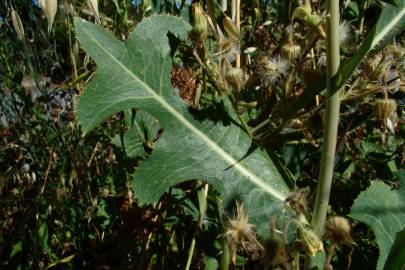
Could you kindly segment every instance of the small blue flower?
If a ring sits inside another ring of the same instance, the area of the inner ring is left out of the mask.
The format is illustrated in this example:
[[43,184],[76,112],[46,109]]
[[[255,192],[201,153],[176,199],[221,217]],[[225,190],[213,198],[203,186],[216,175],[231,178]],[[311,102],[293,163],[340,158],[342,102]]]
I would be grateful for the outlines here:
[[133,3],[135,7],[139,7],[142,1],[143,0],[133,0],[132,3]]
[[39,6],[38,0],[31,0],[31,3],[36,6]]
[[[179,9],[181,7],[181,3],[184,1],[181,0],[175,0],[176,7]],[[186,0],[185,2],[189,5],[191,5],[192,1],[193,0]]]

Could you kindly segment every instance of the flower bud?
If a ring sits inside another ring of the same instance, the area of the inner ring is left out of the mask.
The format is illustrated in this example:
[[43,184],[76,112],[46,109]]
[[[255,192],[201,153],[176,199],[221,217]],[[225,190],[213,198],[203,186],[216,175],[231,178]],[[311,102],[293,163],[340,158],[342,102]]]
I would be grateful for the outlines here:
[[39,0],[39,3],[41,7],[45,13],[48,21],[48,32],[50,32],[51,31],[54,20],[57,10],[58,4],[57,0]]
[[322,242],[314,231],[309,228],[305,226],[300,226],[299,231],[300,229],[301,239],[304,245],[304,247],[309,256],[315,256],[317,252],[321,252],[325,249],[323,249],[323,244]]
[[199,41],[203,41],[206,37],[208,32],[208,23],[200,4],[198,3],[194,3],[192,7],[193,7],[194,20],[193,31]]
[[232,19],[227,16],[225,16],[223,20],[223,22],[224,28],[230,38],[236,41],[239,41],[240,39],[240,32],[235,23]]
[[241,91],[244,85],[244,76],[243,71],[239,68],[230,68],[227,72],[226,76],[227,82],[231,85],[239,92]]
[[11,13],[12,19],[12,23],[13,27],[16,32],[19,39],[23,41],[25,40],[24,38],[25,32],[24,34],[24,29],[20,18],[17,12],[13,9],[12,9]]
[[317,14],[313,14],[311,9],[310,6],[300,6],[295,9],[293,15],[293,21],[295,17],[296,18],[303,21],[306,24],[311,27],[315,29],[321,37],[325,38],[326,34],[323,28],[322,23],[322,17]]

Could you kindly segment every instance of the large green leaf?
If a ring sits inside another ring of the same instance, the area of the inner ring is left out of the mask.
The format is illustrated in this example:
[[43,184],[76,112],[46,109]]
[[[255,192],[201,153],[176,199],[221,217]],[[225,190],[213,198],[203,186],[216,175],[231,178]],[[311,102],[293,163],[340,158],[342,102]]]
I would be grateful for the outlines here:
[[153,148],[153,142],[157,137],[160,126],[157,120],[151,115],[145,111],[139,110],[134,114],[133,114],[132,110],[125,110],[125,120],[126,124],[129,129],[127,131],[117,135],[113,138],[112,142],[117,146],[123,148],[127,156],[132,158],[135,157],[143,157],[146,153],[144,147]]
[[[380,49],[393,39],[394,36],[405,30],[405,0],[397,0],[397,5],[385,4],[377,22],[372,29],[367,35],[364,41],[354,55],[347,61],[341,65],[340,70],[336,77],[334,79],[334,92],[340,89],[350,77],[369,51]],[[288,110],[286,114],[286,118],[292,117],[297,111],[313,102],[316,95],[326,88],[326,73],[320,80],[308,86],[299,98]]]
[[405,229],[403,229],[403,230],[397,233],[396,236],[394,243],[392,246],[384,266],[384,270],[401,270],[405,269]]
[[[251,220],[262,234],[268,231],[268,223],[270,215],[277,215],[282,218],[281,214],[286,208],[285,199],[289,196],[290,192],[276,168],[265,152],[259,149],[252,151],[250,138],[239,126],[229,119],[213,121],[207,118],[207,114],[196,117],[187,106],[175,93],[171,86],[170,79],[171,62],[168,32],[176,36],[184,36],[190,28],[182,19],[166,15],[149,17],[138,25],[125,44],[119,41],[102,28],[79,19],[75,20],[76,34],[82,46],[96,62],[98,67],[95,77],[79,99],[77,114],[84,131],[88,131],[109,116],[119,111],[134,107],[142,109],[158,119],[163,130],[162,136],[154,145],[152,155],[135,171],[133,185],[136,198],[142,203],[154,203],[170,187],[182,181],[194,179],[204,179],[213,185],[221,194],[225,201],[237,199],[243,202]],[[217,119],[222,117],[217,113]]]
[[374,181],[368,189],[360,194],[353,204],[350,215],[354,218],[365,223],[370,226],[374,233],[380,250],[380,254],[377,265],[377,270],[383,269],[384,264],[387,259],[389,252],[398,232],[405,228],[405,170],[396,173],[399,179],[402,187],[398,190],[393,190],[387,185],[380,181]]

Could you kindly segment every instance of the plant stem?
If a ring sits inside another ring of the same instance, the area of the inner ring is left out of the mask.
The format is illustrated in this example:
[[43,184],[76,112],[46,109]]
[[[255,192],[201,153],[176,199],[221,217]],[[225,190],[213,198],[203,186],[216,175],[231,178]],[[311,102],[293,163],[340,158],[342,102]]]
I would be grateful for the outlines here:
[[224,237],[222,241],[222,246],[223,250],[221,254],[221,270],[229,270],[230,260],[231,255],[230,254],[230,249],[229,245],[228,240]]
[[222,0],[220,1],[221,5],[221,9],[223,13],[224,12],[227,10],[227,0]]
[[[236,25],[240,33],[240,0],[236,0]],[[241,64],[240,48],[239,49],[236,55],[236,68],[240,68]],[[239,46],[240,47],[240,43]]]
[[195,245],[195,241],[196,243],[195,237],[193,237],[192,240],[189,250],[188,254],[188,258],[187,263],[185,269],[185,270],[189,270],[191,265],[192,258],[194,253]]
[[[340,91],[337,91],[329,97],[326,105],[325,120],[324,146],[323,148],[320,166],[320,170],[317,189],[314,209],[312,219],[312,225],[315,232],[320,236],[324,233],[323,232],[327,212],[334,169],[334,163],[336,147],[338,123],[339,119],[340,99]],[[332,78],[337,74],[340,63],[339,40],[339,1],[335,0],[329,0],[328,3],[329,14],[327,38],[327,85],[328,93],[333,93],[334,89],[333,88]]]

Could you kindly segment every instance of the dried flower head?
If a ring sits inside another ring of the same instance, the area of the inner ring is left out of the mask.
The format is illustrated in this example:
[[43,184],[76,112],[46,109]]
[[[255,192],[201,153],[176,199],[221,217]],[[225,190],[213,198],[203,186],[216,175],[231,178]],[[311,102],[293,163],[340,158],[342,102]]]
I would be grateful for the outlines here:
[[291,61],[292,61],[299,57],[301,53],[301,48],[300,46],[295,44],[293,40],[294,40],[294,28],[292,25],[288,25],[285,30],[287,37],[287,43],[283,45],[281,49],[283,56],[287,58]]
[[377,117],[382,120],[384,120],[388,118],[393,118],[391,117],[395,116],[397,107],[396,101],[393,99],[380,99],[375,102],[374,112]]
[[353,241],[350,234],[350,225],[347,219],[343,217],[337,216],[333,216],[335,217],[330,217],[327,221],[325,227],[324,239],[329,240],[339,245],[349,245],[353,243]]
[[380,52],[373,57],[367,60],[364,67],[367,74],[372,74],[374,72],[381,61],[382,59],[382,55]]
[[237,211],[235,219],[230,219],[229,222],[229,226],[225,234],[232,242],[237,242],[243,239],[249,239],[249,237],[253,236],[253,225],[249,223],[248,217],[243,208],[243,205],[237,203],[236,211],[237,209]]
[[279,80],[283,77],[285,77],[288,69],[288,62],[284,59],[279,56],[276,56],[272,58],[269,58],[265,56],[260,59],[257,65],[257,72],[263,79],[266,86],[273,84]]
[[191,69],[184,67],[174,67],[171,72],[171,80],[172,84],[178,91],[178,95],[190,105],[194,105],[195,96],[198,88],[198,83],[196,79],[196,76]]
[[291,61],[295,60],[297,58],[301,55],[301,46],[295,44],[291,42],[287,42],[289,43],[283,45],[282,47],[282,51],[283,55],[289,59]]
[[398,120],[398,117],[396,111],[397,107],[396,102],[394,99],[390,99],[386,98],[387,99],[381,99],[376,101],[374,109],[374,112],[378,119],[382,120],[384,123],[384,128],[388,128],[394,135],[395,131],[395,127]]
[[323,248],[323,244],[322,242],[316,233],[308,227],[304,225],[299,227],[299,231],[301,236],[301,240],[308,255],[313,256],[315,256],[318,252],[322,252],[324,250]]
[[390,66],[391,66],[394,60],[392,56],[392,55],[385,53],[381,53],[377,54],[372,58],[368,60],[365,64],[364,69],[366,76],[371,80],[379,80],[390,70]]
[[234,255],[236,254],[236,247],[239,242],[245,250],[247,245],[251,244],[255,245],[257,249],[263,250],[263,247],[257,239],[254,230],[254,225],[250,224],[248,217],[245,212],[242,205],[241,206],[238,202],[236,206],[237,211],[235,219],[229,219],[229,225],[226,232],[224,234],[227,238],[231,245]]

